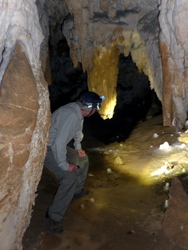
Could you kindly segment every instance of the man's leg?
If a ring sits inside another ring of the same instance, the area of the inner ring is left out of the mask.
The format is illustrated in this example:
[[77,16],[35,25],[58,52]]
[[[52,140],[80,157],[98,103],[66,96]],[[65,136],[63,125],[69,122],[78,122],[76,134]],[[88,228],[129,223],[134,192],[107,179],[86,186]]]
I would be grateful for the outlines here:
[[63,217],[74,195],[76,186],[76,181],[77,177],[75,172],[70,172],[61,170],[57,165],[52,152],[50,148],[48,146],[47,154],[44,162],[44,166],[54,174],[59,181],[60,183],[59,187],[53,201],[48,210],[48,214],[51,219],[57,222],[59,222]]
[[63,217],[74,195],[76,186],[76,176],[75,172],[71,172],[59,170],[63,172],[63,177],[61,178],[59,177],[60,184],[58,189],[53,200],[53,202],[50,206],[48,212],[49,216],[53,219],[57,221],[60,221]]
[[76,175],[76,183],[75,194],[77,194],[81,193],[82,190],[88,173],[89,161],[87,155],[84,157],[79,157],[79,156],[76,150],[72,149],[74,148],[67,147],[67,161],[76,165],[79,166],[79,169],[75,171]]

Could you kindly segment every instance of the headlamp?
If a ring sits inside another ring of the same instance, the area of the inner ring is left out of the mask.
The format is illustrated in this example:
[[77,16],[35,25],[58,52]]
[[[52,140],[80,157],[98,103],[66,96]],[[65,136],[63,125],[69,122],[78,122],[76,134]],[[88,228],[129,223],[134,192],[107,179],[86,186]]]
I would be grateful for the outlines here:
[[88,109],[92,108],[93,109],[100,109],[101,103],[105,98],[104,96],[100,96],[93,92],[87,92],[83,94],[78,101],[82,104],[82,106],[87,108]]
[[105,97],[104,96],[100,96],[100,97],[102,100],[103,102],[105,99]]

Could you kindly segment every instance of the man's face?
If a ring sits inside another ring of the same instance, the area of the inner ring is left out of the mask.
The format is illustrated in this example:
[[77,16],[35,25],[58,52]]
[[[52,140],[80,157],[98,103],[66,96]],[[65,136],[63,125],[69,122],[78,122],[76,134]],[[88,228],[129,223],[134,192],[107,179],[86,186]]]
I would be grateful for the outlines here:
[[85,117],[89,117],[95,113],[97,109],[95,107],[94,109],[90,108],[91,109],[83,110],[82,111],[82,116]]

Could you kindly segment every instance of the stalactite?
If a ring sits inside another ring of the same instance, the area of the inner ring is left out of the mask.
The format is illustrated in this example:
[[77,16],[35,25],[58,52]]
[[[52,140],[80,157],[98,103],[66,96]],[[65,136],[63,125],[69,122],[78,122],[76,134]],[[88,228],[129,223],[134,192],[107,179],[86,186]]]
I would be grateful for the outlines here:
[[101,95],[105,95],[105,100],[100,110],[100,114],[103,118],[104,119],[108,118],[112,118],[114,110],[114,108],[116,104],[116,88],[117,84],[118,68],[118,64],[120,51],[119,50],[117,44],[111,44],[111,45],[107,47],[108,48],[100,46],[95,50],[94,55],[94,59],[93,68],[91,72],[88,72],[88,83],[89,89],[96,92]]

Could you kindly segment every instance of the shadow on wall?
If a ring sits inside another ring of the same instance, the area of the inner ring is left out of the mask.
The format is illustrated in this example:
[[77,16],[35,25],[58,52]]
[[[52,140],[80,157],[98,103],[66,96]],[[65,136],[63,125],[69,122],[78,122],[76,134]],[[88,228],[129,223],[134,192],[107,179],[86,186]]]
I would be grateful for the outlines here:
[[[88,119],[85,119],[85,128],[88,133],[103,143],[108,144],[116,141],[121,142],[128,138],[135,126],[139,123],[158,115],[162,113],[162,109],[161,104],[154,91],[150,89],[150,83],[147,77],[143,73],[139,72],[130,55],[127,57],[120,53],[119,62],[119,70],[117,88],[117,103],[114,111],[114,115],[112,119],[103,120],[97,113]],[[59,53],[52,60],[51,66],[53,83],[49,87],[51,107],[52,112],[61,106],[73,101],[75,101],[81,92],[87,90],[87,75],[82,70],[81,64],[74,68],[68,52]]]

